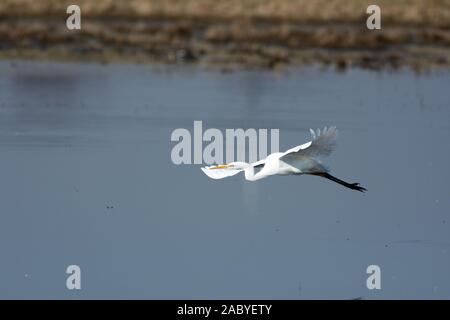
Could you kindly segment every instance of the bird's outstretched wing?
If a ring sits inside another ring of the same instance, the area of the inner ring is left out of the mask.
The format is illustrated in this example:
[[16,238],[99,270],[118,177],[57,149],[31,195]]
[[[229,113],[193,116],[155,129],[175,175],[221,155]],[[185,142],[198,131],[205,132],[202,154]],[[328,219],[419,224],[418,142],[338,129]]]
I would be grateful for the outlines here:
[[333,150],[336,143],[337,137],[337,131],[336,127],[331,127],[329,128],[325,127],[321,133],[320,128],[315,132],[311,128],[310,131],[312,136],[312,140],[304,144],[297,146],[286,151],[281,157],[281,159],[288,156],[292,156],[299,155],[306,156],[314,158],[318,158],[323,157],[330,155]]
[[[213,179],[220,179],[228,177],[233,176],[242,171],[244,170],[240,169],[238,170],[230,169],[211,169],[211,168],[216,166],[211,166],[207,167],[202,167],[201,170],[209,177]],[[252,163],[253,168],[259,168],[265,165],[265,159]]]
[[279,159],[302,170],[307,170],[317,169],[320,171],[326,169],[320,165],[320,159],[329,155],[330,155],[334,148],[337,138],[337,131],[336,127],[331,127],[329,128],[325,127],[321,133],[320,128],[315,132],[311,128],[310,130],[313,140],[306,143],[287,150]]

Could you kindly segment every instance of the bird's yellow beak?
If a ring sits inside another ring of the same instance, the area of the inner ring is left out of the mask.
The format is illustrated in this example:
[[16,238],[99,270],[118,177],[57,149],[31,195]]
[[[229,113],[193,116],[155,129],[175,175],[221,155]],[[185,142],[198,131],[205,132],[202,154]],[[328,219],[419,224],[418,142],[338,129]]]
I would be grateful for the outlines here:
[[210,170],[215,169],[226,169],[232,167],[232,165],[225,164],[223,165],[219,165],[212,167],[209,168]]

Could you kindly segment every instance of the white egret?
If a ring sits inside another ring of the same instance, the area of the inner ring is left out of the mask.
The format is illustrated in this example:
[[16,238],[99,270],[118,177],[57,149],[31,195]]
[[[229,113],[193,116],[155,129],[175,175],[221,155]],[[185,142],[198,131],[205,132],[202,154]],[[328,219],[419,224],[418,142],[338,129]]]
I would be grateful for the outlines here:
[[[321,159],[331,153],[336,143],[337,135],[337,130],[335,127],[325,128],[321,133],[319,128],[316,133],[310,128],[313,140],[290,149],[285,152],[272,153],[264,159],[254,163],[237,162],[200,168],[209,177],[215,179],[220,179],[234,175],[244,170],[246,180],[251,181],[256,181],[274,175],[299,175],[306,174],[319,176],[330,180],[340,184],[348,188],[362,192],[367,190],[359,185],[359,183],[349,183],[339,179],[329,174],[329,170],[322,164]],[[255,174],[255,168],[262,168],[262,169]]]

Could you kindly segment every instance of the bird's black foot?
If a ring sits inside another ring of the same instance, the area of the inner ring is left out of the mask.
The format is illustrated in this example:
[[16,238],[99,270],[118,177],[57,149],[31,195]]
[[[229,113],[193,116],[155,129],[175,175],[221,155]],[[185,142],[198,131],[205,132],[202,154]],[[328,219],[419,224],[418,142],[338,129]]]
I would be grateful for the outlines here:
[[368,191],[367,190],[367,189],[358,185],[361,185],[358,183],[351,183],[353,184],[349,184],[349,188],[354,189],[352,190],[356,190],[362,192]]

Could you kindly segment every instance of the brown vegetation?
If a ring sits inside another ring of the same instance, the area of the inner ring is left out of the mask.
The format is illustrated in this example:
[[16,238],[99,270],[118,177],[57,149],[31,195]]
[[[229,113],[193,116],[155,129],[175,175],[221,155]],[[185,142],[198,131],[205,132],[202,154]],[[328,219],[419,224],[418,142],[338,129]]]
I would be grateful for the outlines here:
[[[370,31],[365,28],[366,9],[370,1],[360,0],[226,0],[131,0],[127,1],[97,0],[66,1],[62,0],[1,0],[0,5],[0,57],[12,58],[89,59],[105,61],[126,60],[130,61],[178,63],[196,63],[230,68],[241,67],[275,68],[287,65],[318,63],[323,64],[332,64],[339,68],[355,65],[368,68],[401,67],[426,68],[432,66],[450,66],[450,0],[418,0],[376,1],[382,10],[382,31]],[[82,31],[70,31],[65,28],[66,6],[74,3],[79,4],[82,10]]]

